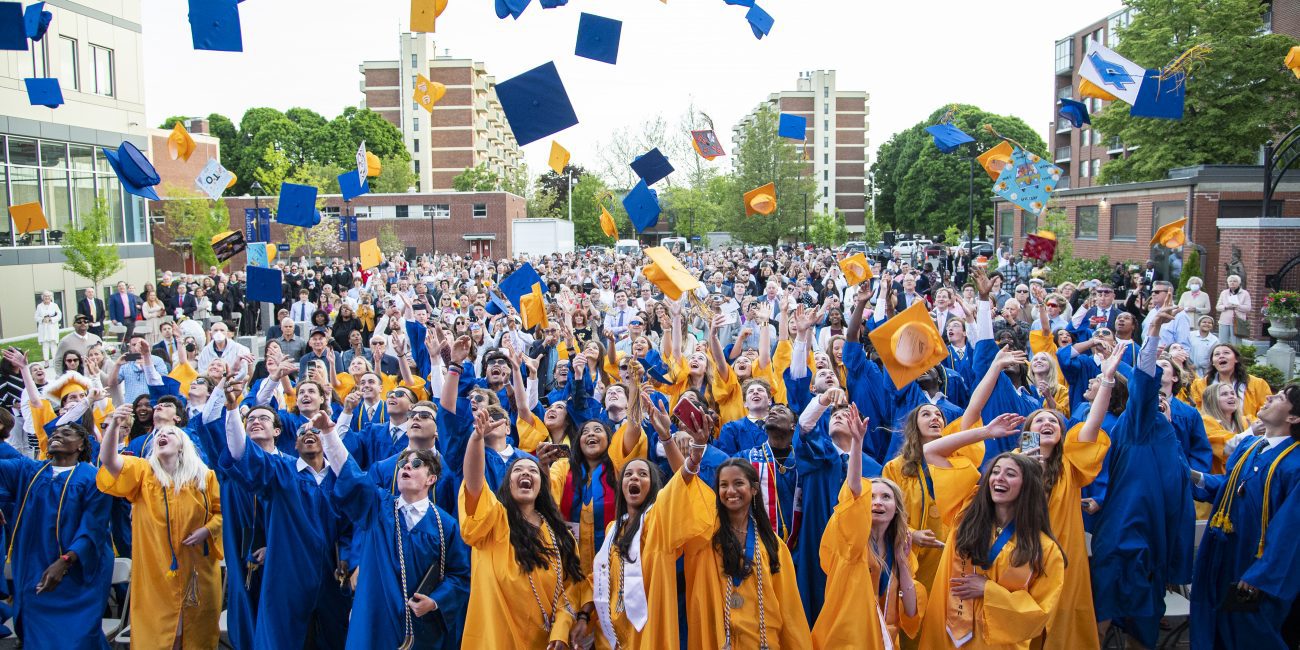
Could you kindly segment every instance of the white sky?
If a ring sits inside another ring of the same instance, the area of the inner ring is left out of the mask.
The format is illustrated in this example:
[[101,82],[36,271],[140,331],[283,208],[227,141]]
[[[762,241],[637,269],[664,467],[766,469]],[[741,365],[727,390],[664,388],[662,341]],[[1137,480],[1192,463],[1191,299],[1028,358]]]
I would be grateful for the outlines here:
[[[970,103],[992,112],[1019,116],[1042,134],[1051,120],[1055,41],[1121,8],[1120,0],[1057,1],[1000,5],[959,0],[758,0],[776,21],[770,36],[755,40],[744,17],[746,9],[716,0],[571,0],[565,7],[545,9],[535,0],[518,21],[496,19],[492,0],[450,0],[435,37],[439,52],[482,61],[499,82],[554,59],[581,123],[554,136],[573,153],[573,163],[596,169],[596,146],[612,132],[662,114],[673,128],[690,102],[711,116],[728,152],[731,126],[771,92],[792,89],[801,70],[836,69],[839,89],[869,91],[869,138],[873,161],[875,148],[946,102]],[[328,119],[361,100],[359,62],[398,58],[398,33],[408,30],[409,0],[248,0],[240,5],[244,53],[193,51],[184,0],[146,0],[143,9],[147,119],[154,126],[170,115],[221,113],[238,122],[245,110],[256,106],[312,108]],[[617,66],[573,56],[579,14],[585,11],[624,21]],[[545,171],[549,137],[524,147],[531,172]]]

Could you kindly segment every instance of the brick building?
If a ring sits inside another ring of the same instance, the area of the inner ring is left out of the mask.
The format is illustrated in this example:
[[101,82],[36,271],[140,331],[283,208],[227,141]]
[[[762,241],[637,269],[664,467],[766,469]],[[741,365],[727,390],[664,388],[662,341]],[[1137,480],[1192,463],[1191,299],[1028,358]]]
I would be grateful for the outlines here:
[[204,118],[191,118],[185,121],[185,127],[195,142],[195,149],[188,161],[181,159],[172,160],[168,150],[168,138],[172,131],[168,129],[150,129],[148,136],[148,147],[145,153],[153,164],[160,177],[160,194],[165,196],[167,188],[179,188],[196,195],[201,195],[201,190],[195,185],[195,181],[210,158],[220,161],[220,142],[218,138],[208,135],[208,121]]
[[[480,257],[509,257],[511,249],[512,221],[526,217],[526,199],[506,192],[445,192],[413,194],[366,194],[345,205],[340,195],[324,195],[323,221],[337,224],[341,213],[358,215],[358,243],[341,244],[333,251],[294,251],[294,257],[318,254],[323,257],[359,256],[359,242],[378,237],[382,227],[391,225],[402,242],[408,259],[432,251]],[[274,210],[277,197],[227,197],[224,202],[230,213],[231,229],[244,230],[246,210],[258,206]],[[155,264],[158,269],[182,270],[186,264],[179,254],[169,249],[160,236],[155,250]],[[271,241],[284,242],[284,227],[272,220]],[[230,261],[230,268],[242,268],[246,261],[241,253]],[[150,204],[156,214],[161,215],[164,201]]]
[[[1263,167],[1240,165],[1202,165],[1171,170],[1167,179],[1153,181],[1061,190],[1054,193],[1052,206],[1064,210],[1071,226],[1074,256],[1093,260],[1105,254],[1112,262],[1142,262],[1160,257],[1148,245],[1156,228],[1186,216],[1188,245],[1200,248],[1203,269],[1184,268],[1184,272],[1202,276],[1213,299],[1226,285],[1226,267],[1237,254],[1245,271],[1243,280],[1257,306],[1262,306],[1266,280],[1300,252],[1300,171],[1289,172],[1275,192],[1269,215],[1262,218]],[[1009,244],[1014,252],[1022,249],[1025,236],[1041,229],[1038,218],[995,196],[995,230],[999,244]],[[1300,272],[1292,272],[1281,278],[1282,288],[1300,291]],[[1253,332],[1259,336],[1261,316],[1257,312],[1252,319]]]
[[800,115],[807,119],[808,129],[806,140],[797,144],[808,163],[805,173],[816,179],[816,196],[809,196],[808,211],[830,214],[842,212],[848,231],[859,232],[863,231],[866,200],[866,179],[868,163],[869,95],[866,91],[837,90],[835,70],[821,70],[802,73],[797,81],[796,90],[773,93],[732,129],[737,133],[766,105],[775,111]]

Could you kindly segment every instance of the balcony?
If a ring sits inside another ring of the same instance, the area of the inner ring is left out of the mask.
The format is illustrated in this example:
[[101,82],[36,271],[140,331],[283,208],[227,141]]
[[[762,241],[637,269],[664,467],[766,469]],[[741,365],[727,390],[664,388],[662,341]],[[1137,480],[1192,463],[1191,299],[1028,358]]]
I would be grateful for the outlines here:
[[1116,154],[1123,153],[1125,148],[1119,136],[1116,136],[1109,139],[1107,143],[1107,149],[1108,153],[1113,155]]
[[1056,133],[1066,133],[1070,131],[1073,127],[1069,121],[1062,119],[1058,119],[1056,123]]
[[1058,182],[1056,186],[1056,190],[1061,190],[1070,189],[1070,177],[1067,175],[1062,175]]
[[1066,146],[1057,148],[1055,152],[1054,163],[1070,162],[1071,158],[1071,147]]

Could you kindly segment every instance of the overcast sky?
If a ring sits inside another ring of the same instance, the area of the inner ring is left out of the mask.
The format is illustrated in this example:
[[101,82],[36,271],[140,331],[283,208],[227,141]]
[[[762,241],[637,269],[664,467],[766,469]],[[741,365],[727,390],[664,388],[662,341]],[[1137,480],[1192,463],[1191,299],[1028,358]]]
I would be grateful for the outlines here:
[[[731,126],[771,92],[792,89],[801,70],[835,69],[839,89],[868,91],[870,151],[946,102],[971,103],[989,111],[1019,116],[1042,134],[1051,120],[1055,41],[1121,8],[1120,0],[1053,1],[1004,5],[956,0],[758,0],[776,21],[770,36],[755,40],[740,8],[719,0],[570,0],[567,6],[546,10],[535,0],[518,21],[496,19],[492,0],[450,0],[435,36],[439,52],[482,61],[499,82],[553,59],[559,69],[581,123],[554,136],[573,153],[573,163],[595,167],[595,148],[611,132],[662,114],[674,127],[690,102],[711,116],[728,152]],[[248,107],[307,107],[330,118],[361,101],[359,64],[364,60],[390,60],[398,57],[398,34],[409,29],[409,0],[247,0],[240,5],[244,53],[193,51],[185,2],[145,0],[143,9],[147,120],[154,126],[170,115],[225,114],[237,122]],[[579,14],[585,11],[625,21],[617,66],[573,56]],[[545,171],[549,138],[524,147],[531,172]]]

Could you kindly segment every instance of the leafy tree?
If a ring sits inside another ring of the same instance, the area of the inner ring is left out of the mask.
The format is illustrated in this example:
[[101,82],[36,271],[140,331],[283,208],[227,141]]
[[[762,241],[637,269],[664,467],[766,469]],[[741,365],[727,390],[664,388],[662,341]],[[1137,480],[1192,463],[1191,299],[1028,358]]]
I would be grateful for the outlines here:
[[380,227],[377,236],[377,243],[380,250],[387,258],[391,259],[402,253],[404,249],[404,244],[396,232],[394,226],[390,223],[386,223]]
[[678,186],[667,188],[660,193],[661,204],[665,213],[671,220],[674,234],[685,237],[700,236],[704,233],[714,229],[714,225],[728,215],[725,210],[726,198],[718,199],[707,185],[700,187],[692,187]]
[[264,194],[270,196],[278,195],[280,186],[287,178],[293,169],[293,165],[283,151],[277,149],[272,145],[267,145],[261,157],[264,163],[254,168],[251,173],[251,178],[259,183]]
[[491,170],[484,164],[480,164],[472,168],[467,168],[460,174],[452,179],[453,190],[466,192],[475,191],[493,191],[499,188],[501,184],[501,178],[497,173]]
[[179,122],[184,122],[190,118],[187,116],[171,116],[164,120],[164,122],[157,128],[168,130],[174,128],[175,124]]
[[[209,133],[220,140],[220,162],[228,169],[234,171],[242,146],[236,125],[228,118],[215,112],[208,116],[208,123]],[[241,178],[232,189],[238,190],[240,194],[247,192],[246,186],[252,182],[246,182]]]
[[530,195],[528,165],[521,161],[519,165],[512,171],[506,174],[502,180],[501,189],[526,198]]
[[410,155],[406,148],[401,131],[394,125],[378,113],[369,109],[350,106],[330,122],[330,129],[337,142],[347,142],[349,147],[347,151],[339,154],[343,159],[333,159],[337,164],[355,168],[355,152],[360,142],[364,140],[368,151],[383,159],[398,159],[409,162]]
[[943,241],[945,245],[952,247],[957,246],[961,241],[961,230],[955,225],[949,225],[944,232],[944,237]]
[[817,213],[810,218],[809,223],[807,241],[819,247],[831,247],[841,245],[849,239],[849,233],[843,222],[843,214],[832,215],[821,213]]
[[[573,190],[573,218],[575,242],[578,246],[601,245],[612,245],[614,240],[603,232],[599,222],[601,208],[596,200],[608,191],[603,181],[597,176],[590,174],[583,174],[575,184]],[[612,205],[607,199],[605,203],[613,212],[616,224],[620,224],[621,205]],[[623,214],[622,220],[630,231],[630,223]]]
[[[970,186],[970,155],[995,146],[1000,140],[983,128],[987,123],[1006,137],[1014,139],[1034,153],[1046,155],[1045,146],[1040,136],[1019,118],[988,113],[973,105],[953,105],[952,124],[975,138],[978,151],[973,151],[968,144],[950,154],[941,153],[933,144],[931,136],[923,130],[939,122],[950,107],[943,106],[912,127],[897,134],[881,146],[871,170],[876,198],[876,217],[882,225],[897,229],[925,234],[942,233],[948,225],[958,225],[964,232],[968,226]],[[977,164],[974,173],[974,211],[978,225],[992,224],[993,216],[989,178]]]
[[1289,131],[1300,113],[1300,96],[1295,89],[1295,79],[1281,63],[1296,40],[1283,34],[1262,34],[1264,4],[1254,0],[1126,0],[1126,4],[1134,10],[1132,24],[1119,31],[1118,53],[1149,69],[1165,66],[1194,44],[1208,45],[1212,50],[1187,80],[1184,118],[1179,121],[1128,116],[1129,104],[1113,101],[1091,119],[1095,130],[1107,136],[1117,136],[1131,150],[1127,158],[1110,160],[1101,169],[1100,182],[1115,183],[1164,179],[1171,168],[1207,163],[1226,164],[1254,164],[1259,147],[1271,136]]
[[550,169],[536,179],[536,185],[539,191],[545,191],[556,197],[557,202],[567,207],[569,187],[566,175],[572,175],[575,185],[582,176],[588,173],[583,167],[571,164],[564,167],[565,174],[557,174]]
[[169,198],[162,203],[164,222],[155,226],[155,243],[182,255],[191,254],[199,267],[206,267],[219,264],[210,242],[212,236],[229,229],[229,212],[222,200],[212,202],[206,197],[185,189],[167,185],[162,193]]
[[[776,245],[781,239],[802,228],[804,221],[803,196],[815,193],[815,183],[811,177],[798,174],[805,164],[792,142],[777,135],[777,113],[765,105],[755,115],[754,119],[743,126],[738,135],[738,154],[732,162],[735,166],[734,177],[736,193],[723,205],[729,207],[730,216],[725,219],[722,225],[744,243]],[[776,183],[777,209],[771,214],[746,217],[741,192],[762,186],[770,182]]]
[[290,226],[284,227],[284,242],[288,244],[291,250],[285,256],[318,255],[328,255],[336,253],[342,248],[342,244],[338,241],[338,220],[331,218],[323,218],[320,223],[310,228],[305,228]]
[[1176,287],[1176,298],[1181,298],[1182,294],[1187,290],[1187,283],[1189,278],[1195,276],[1203,279],[1199,251],[1192,247],[1188,254]]
[[874,213],[869,206],[864,213],[864,230],[862,234],[862,241],[873,246],[881,243],[883,239],[883,232],[875,218]]
[[409,159],[403,159],[396,157],[381,158],[381,173],[376,177],[369,179],[370,191],[376,193],[405,193],[417,184],[418,179],[410,164]]
[[101,282],[106,278],[123,269],[124,265],[120,258],[117,246],[111,242],[110,218],[107,203],[103,198],[97,199],[93,209],[79,216],[77,227],[66,230],[62,245],[62,252],[65,258],[64,270],[91,281],[97,293]]

